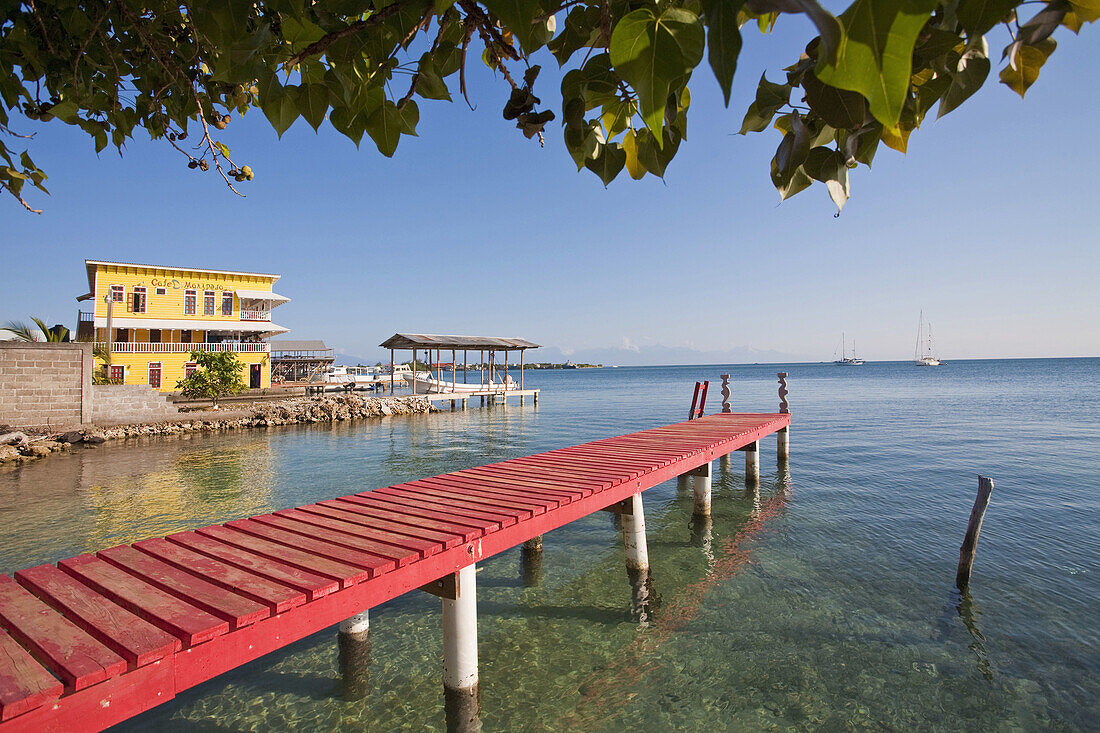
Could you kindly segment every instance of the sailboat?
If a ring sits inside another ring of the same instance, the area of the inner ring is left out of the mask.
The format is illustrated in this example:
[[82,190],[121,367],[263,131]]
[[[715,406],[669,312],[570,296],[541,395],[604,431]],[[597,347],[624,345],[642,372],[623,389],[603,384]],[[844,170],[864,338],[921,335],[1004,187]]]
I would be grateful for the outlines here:
[[921,311],[918,327],[918,331],[914,355],[914,361],[917,365],[926,366],[938,366],[942,363],[934,354],[932,342],[931,327],[923,321],[923,311]]
[[853,340],[853,355],[849,358],[846,353],[846,338],[844,333],[842,333],[842,359],[834,361],[834,364],[839,365],[863,365],[864,361],[855,356],[855,343]]

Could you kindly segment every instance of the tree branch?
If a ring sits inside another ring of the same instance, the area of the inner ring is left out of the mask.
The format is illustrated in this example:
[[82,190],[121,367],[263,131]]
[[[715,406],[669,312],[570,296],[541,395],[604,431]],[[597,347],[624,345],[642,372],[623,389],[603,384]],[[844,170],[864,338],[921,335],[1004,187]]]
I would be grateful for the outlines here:
[[341,29],[328,33],[285,62],[285,66],[296,66],[308,57],[322,54],[332,44],[347,37],[374,26],[394,15],[401,9],[401,0],[396,0],[392,4],[373,13],[367,18],[353,23]]

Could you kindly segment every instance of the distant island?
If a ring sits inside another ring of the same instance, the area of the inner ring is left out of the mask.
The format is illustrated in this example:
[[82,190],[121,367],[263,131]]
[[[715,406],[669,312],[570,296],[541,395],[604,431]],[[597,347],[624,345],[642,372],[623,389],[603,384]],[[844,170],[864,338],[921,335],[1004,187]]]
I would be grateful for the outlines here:
[[[533,363],[524,365],[524,369],[571,369],[594,368],[602,368],[603,364],[595,364],[567,362],[565,363]],[[515,368],[518,365],[511,365],[511,368]]]

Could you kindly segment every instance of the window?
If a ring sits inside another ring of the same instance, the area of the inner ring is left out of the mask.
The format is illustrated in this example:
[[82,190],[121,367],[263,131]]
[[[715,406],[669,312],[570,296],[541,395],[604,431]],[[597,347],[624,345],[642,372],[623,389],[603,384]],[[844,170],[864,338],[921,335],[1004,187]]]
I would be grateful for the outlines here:
[[161,387],[161,362],[152,362],[148,364],[148,383],[150,387],[158,389]]
[[125,343],[130,341],[130,329],[124,328],[115,329],[116,333],[116,337],[115,338],[116,342],[120,342]]
[[185,298],[184,309],[185,315],[196,315],[197,298],[197,294],[195,290],[185,290]]
[[193,362],[189,362],[184,364],[184,375],[185,379],[189,379],[193,374],[197,367],[197,363]]
[[110,297],[113,302],[124,302],[124,293],[125,289],[123,285],[110,285]]
[[180,331],[180,343],[192,343],[192,331],[185,329]]
[[159,296],[167,295],[166,294],[166,288],[162,287],[157,287],[155,290],[155,294]]
[[222,296],[221,311],[221,316],[231,316],[233,311],[233,293],[229,292],[223,292]]
[[212,291],[204,291],[204,315],[214,315],[215,311],[215,293]]
[[125,367],[118,365],[111,365],[109,368],[109,378],[111,381],[120,383],[124,381],[125,373]]
[[134,286],[132,293],[132,312],[137,313],[146,313],[146,288],[141,286]]
[[150,329],[149,334],[149,343],[161,343],[162,339],[162,334],[161,329]]

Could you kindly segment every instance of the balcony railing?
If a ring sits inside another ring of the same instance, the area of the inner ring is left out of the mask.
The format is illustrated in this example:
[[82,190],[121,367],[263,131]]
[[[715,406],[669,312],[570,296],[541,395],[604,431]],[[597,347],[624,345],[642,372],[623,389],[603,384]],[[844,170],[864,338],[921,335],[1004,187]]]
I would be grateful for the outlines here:
[[88,311],[78,311],[78,323],[90,322],[94,322],[94,312]]
[[245,321],[270,321],[270,310],[240,310],[240,320]]
[[[271,344],[264,342],[191,343],[166,342],[162,343],[138,342],[114,342],[111,346],[112,353],[188,353],[195,351],[248,353],[269,353]],[[107,343],[98,343],[97,346],[106,347]]]

